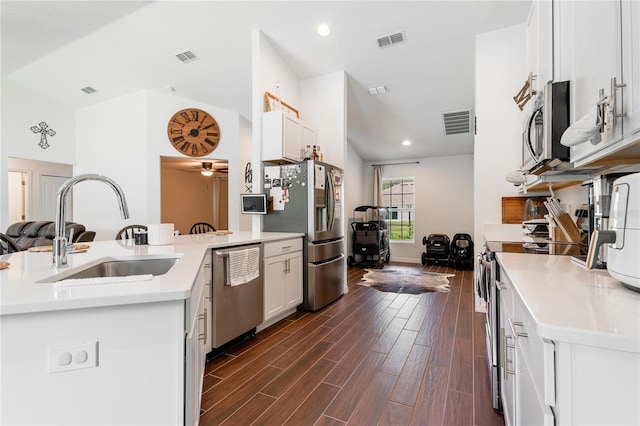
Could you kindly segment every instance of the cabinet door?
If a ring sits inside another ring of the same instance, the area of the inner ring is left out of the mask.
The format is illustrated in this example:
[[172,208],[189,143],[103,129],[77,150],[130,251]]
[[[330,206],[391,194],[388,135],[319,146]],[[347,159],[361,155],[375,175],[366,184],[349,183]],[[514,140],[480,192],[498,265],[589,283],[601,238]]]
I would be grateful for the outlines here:
[[288,256],[287,261],[287,272],[285,276],[284,290],[285,298],[285,309],[295,307],[302,303],[303,297],[303,287],[302,252],[297,252]]
[[283,283],[285,276],[285,256],[282,255],[264,259],[264,320],[267,321],[285,310],[285,295]]
[[185,400],[184,404],[185,410],[185,425],[196,425],[199,421],[205,358],[204,326],[204,295],[199,300],[196,310],[197,314],[192,316],[190,326],[185,338]]
[[316,131],[306,124],[302,123],[300,130],[300,148],[303,149],[307,147],[312,148],[307,151],[311,154],[313,146],[317,144]]
[[553,79],[552,19],[553,12],[550,1],[533,1],[526,24],[527,52],[527,71],[534,75],[533,85],[533,89],[537,91],[541,90],[547,82]]
[[540,401],[533,382],[531,374],[520,350],[516,349],[515,354],[516,362],[518,366],[518,376],[517,380],[518,384],[517,394],[517,425],[527,425],[554,426],[554,417],[549,407]]
[[284,116],[284,137],[282,149],[283,151],[283,158],[295,161],[300,161],[301,159],[300,151],[301,143],[300,144],[301,136],[301,126],[300,121],[293,117],[288,115]]
[[[587,1],[555,2],[554,16],[558,25],[558,37],[555,39],[558,53],[555,60],[560,62],[556,70],[556,80],[571,80],[571,124],[589,114],[593,114],[602,93],[607,96],[612,93],[612,79],[616,77],[617,83],[622,81],[620,1],[600,0],[602,1]],[[616,118],[614,127],[602,134],[602,142],[594,145],[588,142],[571,147],[571,160],[576,163],[601,150],[622,137],[622,121]],[[620,95],[619,89],[615,95]]]
[[622,28],[623,64],[624,68],[623,73],[624,81],[626,88],[622,89],[624,94],[623,99],[623,111],[626,115],[623,119],[623,132],[626,136],[635,134],[639,136],[640,130],[640,2],[633,0],[622,0]]
[[212,285],[211,254],[209,252],[201,268],[201,275],[204,282],[204,299],[205,321],[206,325],[205,332],[206,336],[205,345],[205,359],[207,354],[212,350],[211,342],[212,342],[212,300]]
[[509,322],[509,313],[508,308],[501,297],[500,302],[500,352],[499,357],[501,380],[500,391],[503,408],[504,419],[507,426],[515,426],[517,417],[516,398],[516,365],[515,343],[514,338],[511,333]]

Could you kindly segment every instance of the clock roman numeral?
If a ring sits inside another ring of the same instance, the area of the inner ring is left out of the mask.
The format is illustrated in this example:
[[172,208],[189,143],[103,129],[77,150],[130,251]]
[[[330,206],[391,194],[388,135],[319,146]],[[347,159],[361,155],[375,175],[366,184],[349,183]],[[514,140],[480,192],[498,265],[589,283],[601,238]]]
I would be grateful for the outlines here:
[[180,115],[184,118],[186,122],[187,122],[191,121],[186,111],[182,111]]
[[176,119],[174,118],[172,121],[173,123],[178,124],[181,128],[184,127],[184,123],[182,123]]
[[186,153],[188,151],[189,147],[191,144],[188,142],[184,142],[184,143],[180,148],[180,150]]
[[199,111],[197,110],[191,110],[191,114],[192,114],[193,121],[198,121],[199,115]]
[[171,134],[180,134],[178,135],[182,134],[182,129],[173,129],[173,128],[170,130]]
[[195,156],[198,155],[198,146],[194,144],[193,144],[191,148],[191,154]]
[[174,145],[181,144],[179,143],[185,142],[185,138],[183,136],[173,137],[172,140]]
[[201,143],[200,146],[203,152],[203,155],[208,153],[209,152],[205,145]]
[[216,132],[207,132],[207,136],[214,136],[216,137],[220,135]]
[[210,145],[215,148],[216,144],[217,143],[208,138],[205,138],[205,142],[209,144]]
[[215,121],[214,123],[212,123],[200,129],[201,130],[205,130],[213,126],[217,126],[216,125]]

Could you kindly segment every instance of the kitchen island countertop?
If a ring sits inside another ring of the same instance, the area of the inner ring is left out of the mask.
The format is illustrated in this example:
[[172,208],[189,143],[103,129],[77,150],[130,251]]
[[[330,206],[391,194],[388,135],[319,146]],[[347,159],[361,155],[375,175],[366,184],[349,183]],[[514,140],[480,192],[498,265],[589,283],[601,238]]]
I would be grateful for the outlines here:
[[501,274],[506,274],[517,296],[524,304],[535,323],[535,329],[539,336],[546,339],[606,348],[636,353],[640,353],[640,294],[623,286],[620,282],[609,275],[606,270],[589,270],[571,261],[570,256],[538,255],[515,253],[497,253],[497,258],[501,266]]
[[[0,261],[9,262],[11,267],[0,271],[0,315],[5,315],[140,303],[185,299],[189,297],[191,289],[207,249],[228,247],[260,242],[276,241],[291,238],[303,237],[302,233],[262,232],[236,232],[226,235],[197,234],[176,236],[173,244],[157,246],[143,245],[134,245],[132,240],[101,241],[89,243],[90,247],[86,252],[68,254],[68,268],[52,269],[52,252],[30,252],[26,251],[0,256]],[[117,260],[151,257],[179,257],[177,263],[164,275],[155,276],[147,281],[84,285],[69,287],[62,286],[52,283],[37,283],[58,273],[66,276],[70,272],[97,263],[106,258]]]

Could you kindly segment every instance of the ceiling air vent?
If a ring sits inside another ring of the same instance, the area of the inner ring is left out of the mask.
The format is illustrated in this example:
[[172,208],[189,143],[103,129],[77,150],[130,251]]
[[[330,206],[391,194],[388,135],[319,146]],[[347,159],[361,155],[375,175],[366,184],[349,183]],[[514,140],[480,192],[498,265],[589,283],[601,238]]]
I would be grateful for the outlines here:
[[406,42],[406,39],[403,31],[399,31],[394,33],[378,37],[377,38],[377,43],[380,48],[386,47],[400,43]]
[[184,63],[186,63],[199,59],[192,51],[187,51],[180,53],[176,54],[177,58]]
[[444,134],[447,135],[469,133],[470,131],[471,115],[470,117],[471,109],[467,109],[465,110],[461,110],[445,112],[442,113],[443,124],[444,130]]
[[93,88],[89,86],[83,88],[80,90],[87,94],[91,94],[96,92],[96,89]]

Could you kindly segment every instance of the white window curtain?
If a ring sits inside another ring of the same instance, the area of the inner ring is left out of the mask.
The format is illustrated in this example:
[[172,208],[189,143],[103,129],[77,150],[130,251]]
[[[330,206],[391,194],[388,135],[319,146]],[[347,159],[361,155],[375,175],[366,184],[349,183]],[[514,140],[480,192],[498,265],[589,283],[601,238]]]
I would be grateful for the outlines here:
[[382,182],[383,184],[382,170],[382,166],[378,165],[373,166],[373,172],[374,176],[373,183],[373,206],[382,206],[383,201],[382,197],[383,189]]

